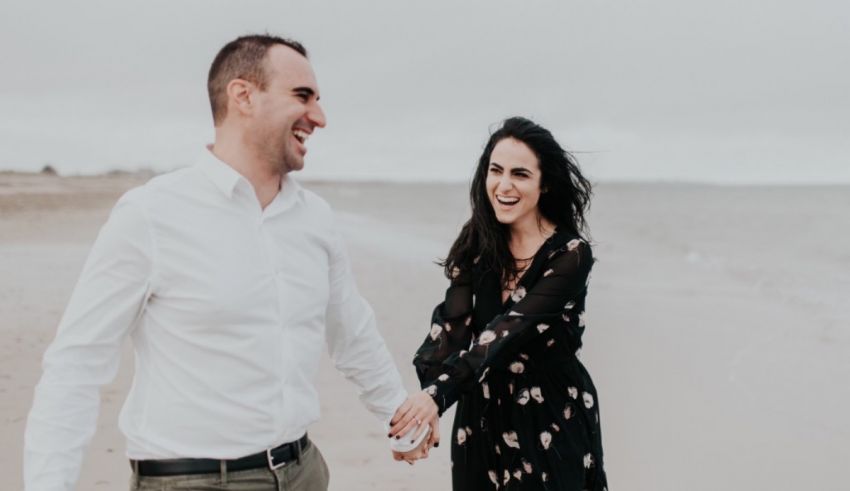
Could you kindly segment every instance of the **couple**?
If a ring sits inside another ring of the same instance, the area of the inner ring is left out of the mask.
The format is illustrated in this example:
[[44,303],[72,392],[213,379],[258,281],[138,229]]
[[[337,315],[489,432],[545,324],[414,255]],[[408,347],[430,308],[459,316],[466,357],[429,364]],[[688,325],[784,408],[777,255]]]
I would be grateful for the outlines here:
[[373,312],[357,290],[342,241],[327,203],[299,185],[288,173],[302,169],[309,135],[325,125],[318,88],[305,48],[297,42],[266,34],[237,38],[219,51],[209,71],[208,89],[215,127],[215,141],[192,167],[160,176],[122,196],[99,234],[43,363],[44,373],[37,387],[25,434],[25,481],[28,491],[73,490],[85,449],[96,427],[100,387],[115,376],[124,339],[131,336],[135,352],[135,379],[119,418],[133,472],[130,489],[326,490],[330,475],[321,454],[307,436],[307,427],[318,419],[319,407],[314,379],[324,343],[338,369],[359,388],[364,405],[387,425],[394,458],[413,462],[439,443],[438,416],[458,401],[451,451],[454,489],[605,489],[596,389],[575,354],[581,345],[586,280],[594,258],[582,234],[590,187],[571,158],[544,128],[522,118],[509,118],[489,139],[471,186],[473,213],[443,263],[451,283],[444,302],[436,308],[429,334],[413,359],[423,390],[409,396],[377,330]]

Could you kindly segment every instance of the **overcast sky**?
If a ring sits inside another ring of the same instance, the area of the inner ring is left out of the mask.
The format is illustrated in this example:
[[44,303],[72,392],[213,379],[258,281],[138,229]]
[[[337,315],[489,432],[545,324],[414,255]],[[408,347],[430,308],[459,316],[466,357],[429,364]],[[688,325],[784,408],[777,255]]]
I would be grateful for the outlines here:
[[160,171],[190,164],[213,133],[204,84],[209,64],[221,45],[241,34],[266,31],[300,39],[311,53],[329,123],[310,140],[305,175],[325,178],[467,180],[491,128],[507,115],[527,115],[549,128],[566,147],[576,151],[584,170],[597,180],[679,180],[740,183],[850,182],[850,2],[782,0],[640,1],[563,0],[549,1],[346,1],[326,2],[174,0],[136,2],[113,0],[77,2],[5,2],[0,9],[0,168],[36,170],[49,162],[63,173],[93,173],[115,168],[151,167]]

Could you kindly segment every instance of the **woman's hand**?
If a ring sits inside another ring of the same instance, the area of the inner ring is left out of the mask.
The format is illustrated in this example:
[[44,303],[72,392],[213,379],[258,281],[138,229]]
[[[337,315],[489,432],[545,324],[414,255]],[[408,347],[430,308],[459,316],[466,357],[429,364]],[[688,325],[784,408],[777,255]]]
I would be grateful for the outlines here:
[[397,410],[390,423],[389,437],[400,438],[419,425],[419,430],[413,438],[414,441],[426,428],[426,424],[431,426],[432,433],[425,441],[428,445],[428,449],[432,445],[439,442],[439,428],[438,408],[432,397],[423,391],[421,391],[410,396]]

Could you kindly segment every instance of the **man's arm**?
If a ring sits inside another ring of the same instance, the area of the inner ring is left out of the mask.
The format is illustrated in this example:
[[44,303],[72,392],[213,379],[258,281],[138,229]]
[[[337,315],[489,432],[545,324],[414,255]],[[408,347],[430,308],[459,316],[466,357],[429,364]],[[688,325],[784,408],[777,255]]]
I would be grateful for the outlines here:
[[351,269],[347,253],[340,235],[334,230],[334,243],[330,261],[330,293],[326,316],[328,350],[337,368],[360,389],[359,397],[368,410],[384,423],[389,422],[398,407],[403,403],[407,396],[399,373],[383,339],[377,329],[373,310],[357,289]]
[[[360,389],[360,400],[384,425],[384,430],[389,430],[391,419],[407,399],[407,394],[396,366],[377,328],[373,310],[359,293],[352,273],[346,249],[340,235],[336,231],[330,267],[330,296],[326,314],[327,340],[330,354],[337,368]],[[428,434],[427,422],[403,433],[403,437],[391,440],[391,449],[401,452],[413,450]]]
[[33,405],[28,418],[25,434],[24,477],[26,489],[42,491],[67,491],[73,489],[78,477],[84,451],[95,431],[100,399],[99,388],[113,379],[119,367],[121,344],[140,314],[150,290],[154,249],[149,224],[141,208],[132,201],[132,192],[119,201],[97,237],[60,323],[54,340],[44,355],[42,377],[35,389]]

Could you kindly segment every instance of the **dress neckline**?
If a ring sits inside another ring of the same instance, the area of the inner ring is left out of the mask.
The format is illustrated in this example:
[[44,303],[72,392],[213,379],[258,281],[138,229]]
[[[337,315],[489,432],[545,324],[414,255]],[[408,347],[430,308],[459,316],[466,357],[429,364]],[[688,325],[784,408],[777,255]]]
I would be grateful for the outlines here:
[[513,297],[520,288],[525,288],[526,281],[533,271],[539,268],[541,258],[548,256],[550,247],[554,238],[560,234],[560,229],[556,226],[553,232],[539,247],[532,258],[531,262],[528,267],[519,279],[513,289],[503,301],[501,296],[503,292],[501,287],[501,283],[499,280],[499,298],[502,308],[506,308],[513,303]]

